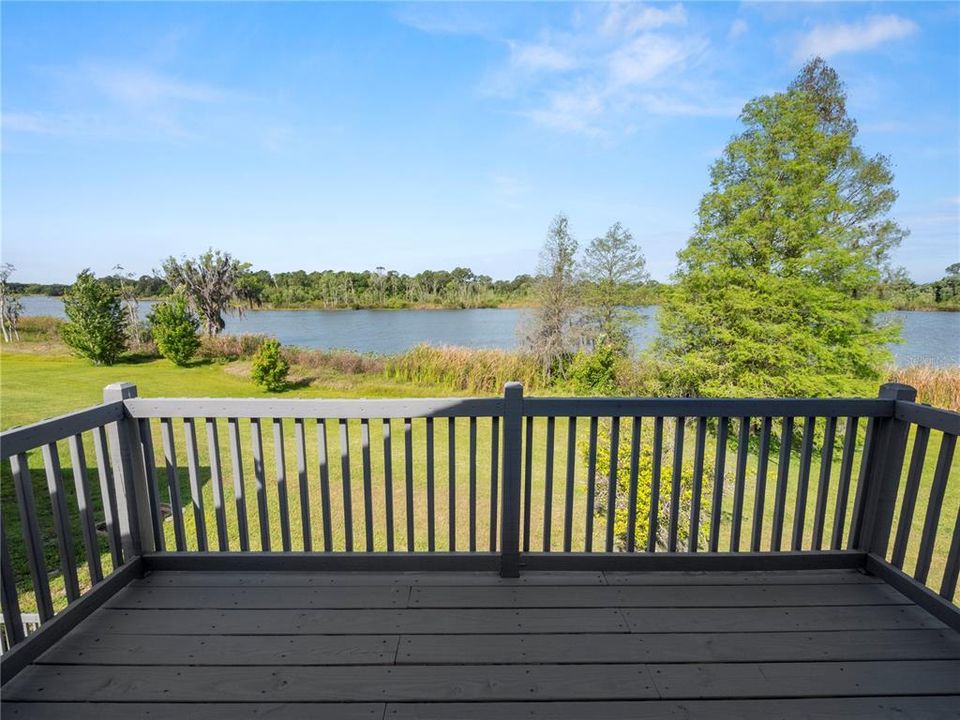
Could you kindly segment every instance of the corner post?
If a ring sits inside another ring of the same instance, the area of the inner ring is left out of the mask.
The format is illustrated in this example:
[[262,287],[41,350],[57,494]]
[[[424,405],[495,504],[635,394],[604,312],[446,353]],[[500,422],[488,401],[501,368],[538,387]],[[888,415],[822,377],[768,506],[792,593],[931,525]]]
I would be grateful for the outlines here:
[[866,476],[865,499],[856,546],[859,549],[884,557],[888,548],[897,498],[906,451],[910,423],[896,418],[896,402],[901,401],[913,402],[916,398],[916,389],[908,385],[897,383],[888,383],[880,386],[878,398],[891,401],[891,415],[874,419],[873,436],[871,440],[869,456],[863,459],[868,465]]
[[[147,478],[138,423],[125,412],[124,418],[107,427],[107,433],[116,481],[118,523],[120,531],[124,560],[128,561],[134,557],[155,550]],[[105,386],[103,397],[105,403],[121,402],[138,396],[135,384],[122,382]]]
[[500,540],[501,556],[501,577],[519,577],[520,565],[519,545],[520,541],[521,467],[523,400],[523,389],[521,383],[511,382],[505,385],[504,392],[502,471],[501,536]]

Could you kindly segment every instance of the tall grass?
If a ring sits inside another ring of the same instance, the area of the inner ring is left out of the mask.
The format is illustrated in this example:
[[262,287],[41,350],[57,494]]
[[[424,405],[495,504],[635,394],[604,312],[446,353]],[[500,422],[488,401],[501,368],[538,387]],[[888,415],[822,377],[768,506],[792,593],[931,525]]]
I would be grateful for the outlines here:
[[938,367],[927,365],[913,365],[899,368],[894,368],[889,371],[889,381],[907,384],[917,389],[917,401],[931,405],[956,411],[960,411],[960,366]]
[[268,337],[267,335],[257,334],[222,334],[213,337],[203,336],[197,356],[204,359],[225,361],[250,358]]
[[384,356],[360,353],[348,350],[327,350],[305,349],[291,346],[283,348],[284,356],[292,366],[312,370],[330,370],[348,375],[379,374],[384,372],[387,362]]
[[548,385],[540,365],[531,354],[488,349],[473,349],[458,347],[438,347],[421,344],[405,353],[388,358],[385,371],[388,377],[397,380],[446,386],[452,389],[486,394],[501,392],[504,384],[509,381],[520,381],[528,392],[543,389]]
[[18,323],[18,333],[21,342],[60,342],[60,326],[64,323],[60,319],[50,316],[23,316]]

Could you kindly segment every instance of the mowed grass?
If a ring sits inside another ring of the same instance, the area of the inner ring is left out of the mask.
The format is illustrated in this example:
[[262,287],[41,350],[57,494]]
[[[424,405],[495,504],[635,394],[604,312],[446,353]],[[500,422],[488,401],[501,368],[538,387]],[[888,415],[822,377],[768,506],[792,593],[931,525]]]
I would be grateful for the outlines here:
[[[354,550],[388,549],[387,497],[390,486],[393,508],[392,547],[422,551],[430,549],[428,508],[431,504],[427,457],[427,421],[415,418],[411,428],[411,470],[408,484],[403,420],[390,421],[390,483],[385,470],[383,421],[369,421],[369,484],[365,483],[363,429],[359,420],[346,423],[349,452],[349,483],[341,470],[340,425],[332,418],[322,423],[329,485],[330,538],[324,537],[321,492],[320,422],[304,420],[302,463],[298,448],[299,425],[287,418],[280,425],[285,472],[278,471],[275,424],[268,420],[261,422],[264,468],[265,525],[271,550],[284,549],[282,516],[288,519],[290,548],[304,549],[303,511],[306,507],[312,549],[347,549],[346,504],[352,506],[350,536]],[[105,368],[62,354],[5,352],[0,357],[0,423],[3,429],[99,403],[104,385],[122,380],[136,383],[141,397],[267,397],[245,378],[242,364],[204,364],[184,369],[163,360],[149,360]],[[455,420],[455,451],[450,455],[448,420],[433,420],[433,546],[436,550],[469,549],[488,550],[499,541],[491,517],[494,457],[491,419],[477,420],[475,469],[469,452],[471,429],[468,419]],[[530,550],[563,547],[567,476],[567,420],[557,419],[552,477],[546,476],[546,421],[534,422],[531,468]],[[236,479],[241,477],[250,549],[262,548],[257,479],[253,461],[252,423],[241,419],[238,427],[241,453],[240,474],[233,465],[228,421],[217,419],[219,482],[222,492],[227,548],[240,550]],[[386,379],[382,376],[325,371],[283,397],[413,397],[458,395],[443,386]],[[56,605],[67,603],[57,564],[57,543],[40,450],[28,456]],[[195,421],[205,540],[208,549],[217,550],[219,543],[208,425],[203,417]],[[584,548],[588,515],[586,453],[588,423],[582,420],[577,427],[570,545],[576,550]],[[929,584],[938,588],[960,502],[959,458],[955,456],[940,522]],[[184,422],[174,418],[175,482],[181,496],[187,549],[199,546],[187,461]],[[720,550],[731,549],[738,420],[732,422],[726,458],[720,516]],[[936,431],[930,436],[905,568],[913,569],[941,436]],[[750,549],[757,497],[757,429],[754,425],[747,459],[740,550]],[[845,420],[838,421],[836,448],[827,480],[823,548],[832,546]],[[786,478],[782,549],[790,549],[797,504],[800,442],[795,442]],[[770,456],[762,505],[760,549],[770,549],[778,483],[777,449]],[[84,567],[70,455],[65,441],[58,445],[82,584],[90,584]],[[820,485],[822,453],[818,444],[812,456],[807,497],[803,507],[803,549],[812,547],[813,525]],[[2,511],[8,539],[19,536],[19,522],[8,464],[2,468]],[[152,421],[156,471],[162,502],[169,509],[170,499],[159,421]],[[716,446],[714,435],[707,434],[702,520],[709,522]],[[861,423],[840,547],[844,547],[858,478],[865,421]],[[92,444],[88,433],[84,436],[89,486],[99,519],[103,519]],[[14,542],[13,554],[26,612],[33,602],[23,552]],[[665,421],[662,487],[668,489],[673,461],[673,419]],[[603,550],[607,520],[593,516],[593,549]],[[682,457],[687,466],[693,465],[695,425],[687,426]],[[173,518],[166,511],[163,525],[166,548],[176,548]],[[648,448],[652,442],[652,421],[642,422],[641,443]],[[621,442],[629,442],[632,421],[621,422]],[[111,568],[105,538],[100,540],[105,572]],[[281,514],[280,477],[287,493],[287,512]],[[475,512],[470,512],[471,475],[475,476]],[[413,538],[409,539],[407,509],[412,508]],[[548,485],[551,512],[545,517]],[[454,499],[450,504],[451,470]]]

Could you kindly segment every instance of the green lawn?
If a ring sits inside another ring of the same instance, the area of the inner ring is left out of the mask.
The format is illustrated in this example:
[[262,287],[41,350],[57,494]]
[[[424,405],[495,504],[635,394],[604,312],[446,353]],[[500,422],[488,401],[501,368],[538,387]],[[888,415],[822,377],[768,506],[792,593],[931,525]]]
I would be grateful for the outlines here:
[[[240,364],[206,364],[184,369],[158,359],[103,368],[54,351],[46,354],[4,351],[0,359],[0,424],[5,429],[100,402],[104,385],[122,380],[136,383],[142,396],[268,396],[251,385]],[[445,388],[396,382],[379,376],[353,375],[325,371],[283,397],[387,397],[451,395]],[[447,550],[450,523],[447,420],[435,420],[435,549]],[[414,548],[427,550],[426,421],[413,421],[413,478],[410,502],[414,510]],[[452,514],[456,549],[469,547],[468,476],[468,420],[456,420],[455,486],[456,506]],[[370,422],[372,535],[375,549],[387,549],[382,422]],[[480,419],[477,436],[477,548],[489,549],[491,421]],[[539,419],[534,428],[531,522],[531,550],[543,548],[546,440],[545,421]],[[345,549],[343,485],[337,424],[328,420],[326,434],[329,468],[333,549]],[[352,421],[348,426],[350,441],[350,500],[352,505],[354,549],[365,550],[364,491],[360,422]],[[554,475],[552,479],[551,549],[562,549],[566,473],[567,421],[559,418],[556,424]],[[303,548],[297,448],[293,421],[286,420],[283,427],[291,543],[294,550]],[[391,423],[395,548],[407,548],[403,421]],[[314,549],[323,549],[316,420],[305,421],[308,506]],[[266,421],[262,428],[267,487],[267,513],[272,549],[282,549],[273,426]],[[574,550],[584,547],[587,512],[587,488],[584,455],[588,422],[578,424],[572,541]],[[261,547],[249,421],[240,422],[243,482],[251,548]],[[959,457],[953,458],[952,482],[945,502],[930,581],[937,588],[960,499]],[[240,549],[227,422],[217,421],[229,548]],[[206,423],[199,418],[196,427],[207,542],[210,549],[218,547]],[[50,569],[56,568],[57,548],[40,451],[33,451],[29,459]],[[190,497],[183,424],[174,420],[175,441],[188,547],[197,548],[196,527]],[[939,443],[939,433],[932,433],[906,566],[912,569]],[[736,450],[731,446],[727,454],[721,521],[721,550],[729,549]],[[741,549],[748,549],[755,503],[757,458],[751,450],[747,467]],[[764,501],[762,549],[769,548],[777,479],[776,454],[772,452]],[[9,538],[20,532],[8,464],[2,468],[2,508]],[[782,548],[789,549],[795,506],[799,457],[791,456]],[[820,473],[819,448],[812,461],[803,546],[809,549]],[[840,461],[838,454],[833,463],[828,495],[826,544],[830,541]],[[668,487],[672,462],[673,420],[665,421],[662,486]],[[162,502],[169,501],[158,421],[153,427]],[[75,508],[72,474],[66,442],[59,446],[69,507]],[[85,435],[90,487],[98,509],[100,504],[91,440]],[[22,589],[30,584],[22,555],[14,546],[14,563]],[[603,549],[605,517],[594,517],[593,549]],[[687,427],[683,456],[685,464],[693,463],[694,427]],[[716,441],[709,434],[706,449],[706,475],[711,478]],[[164,524],[167,547],[174,547],[173,521],[168,514]],[[640,441],[647,447],[652,441],[652,422],[645,421]],[[72,509],[77,555],[82,558],[76,511]],[[704,493],[702,518],[710,517],[710,487]],[[62,585],[52,578],[59,607],[65,602]],[[622,443],[630,439],[630,421],[624,421],[621,432]],[[859,463],[858,453],[850,496],[852,506]],[[842,442],[844,422],[838,424],[838,449]],[[24,594],[25,610],[33,603],[29,593]],[[105,569],[110,565],[103,541]]]

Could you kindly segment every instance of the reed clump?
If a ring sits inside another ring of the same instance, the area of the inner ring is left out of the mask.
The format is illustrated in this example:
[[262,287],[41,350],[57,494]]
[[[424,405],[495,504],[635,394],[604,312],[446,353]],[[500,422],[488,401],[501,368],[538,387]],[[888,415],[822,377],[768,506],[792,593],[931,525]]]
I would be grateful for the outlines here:
[[306,349],[292,346],[284,347],[284,355],[291,365],[312,370],[330,370],[340,373],[353,375],[370,374],[382,374],[386,368],[387,362],[383,356],[340,349],[326,350]]
[[404,353],[387,359],[385,374],[395,380],[444,386],[454,390],[490,394],[502,392],[505,382],[516,381],[522,383],[526,392],[545,389],[548,383],[540,364],[534,356],[528,353],[489,349],[479,349],[421,344]]
[[917,401],[939,407],[956,411],[960,411],[960,366],[937,367],[930,365],[912,365],[903,367],[890,369],[888,373],[888,381],[907,384],[917,389]]
[[25,316],[20,318],[17,324],[17,333],[21,342],[60,342],[60,328],[63,324],[63,320],[50,316]]
[[197,353],[197,357],[208,360],[229,361],[251,358],[260,346],[268,339],[268,335],[254,334],[242,334],[236,335],[223,334],[215,336],[202,336],[200,347]]

